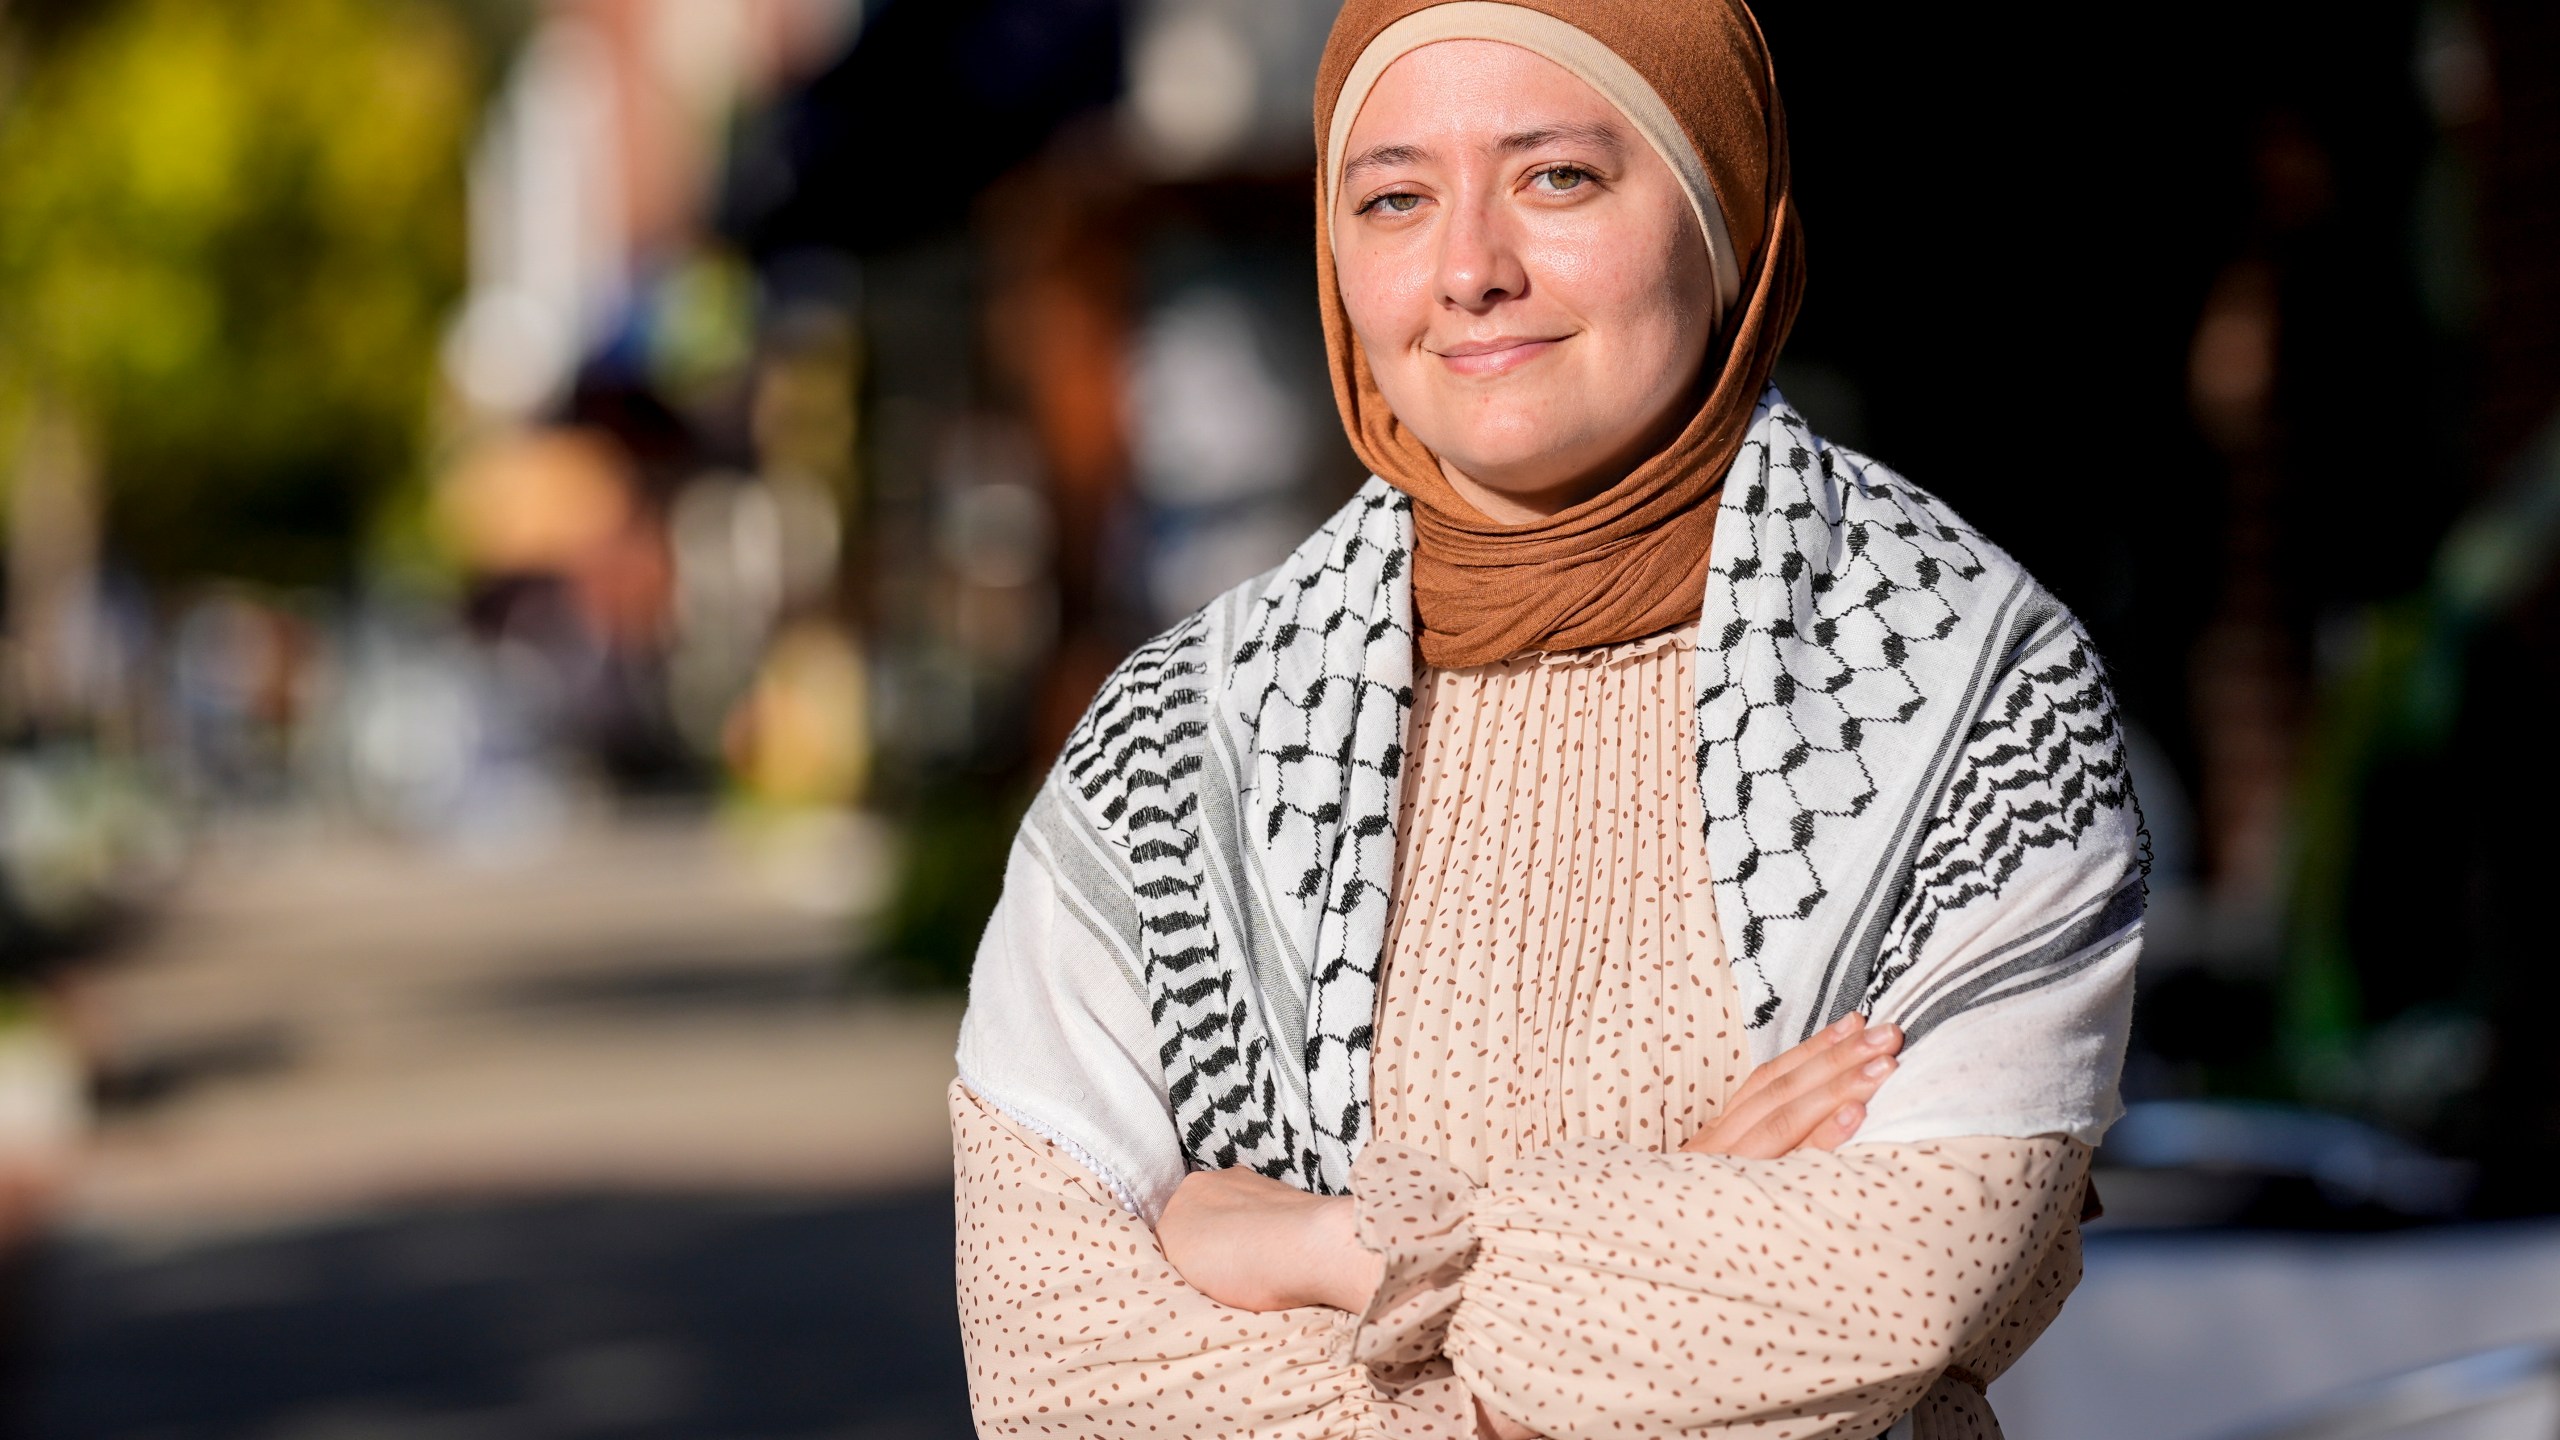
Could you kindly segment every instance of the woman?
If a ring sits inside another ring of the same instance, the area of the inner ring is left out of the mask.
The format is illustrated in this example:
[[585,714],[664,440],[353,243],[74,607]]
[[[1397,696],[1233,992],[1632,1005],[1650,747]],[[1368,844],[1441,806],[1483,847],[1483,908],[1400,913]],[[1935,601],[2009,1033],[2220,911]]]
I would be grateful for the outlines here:
[[1320,293],[1343,420],[1376,479],[1288,560],[1137,651],[1105,686],[1024,824],[976,970],[954,1091],[961,1300],[976,1417],[984,1434],[1334,1435],[1841,1434],[1997,1435],[1983,1390],[2046,1325],[2075,1281],[2088,1149],[2112,1119],[2142,908],[2136,820],[2107,686],[2079,626],[2007,557],[1894,473],[1815,436],[1767,382],[1803,283],[1783,119],[1761,36],[1739,0],[1350,0],[1333,31],[1316,94]]

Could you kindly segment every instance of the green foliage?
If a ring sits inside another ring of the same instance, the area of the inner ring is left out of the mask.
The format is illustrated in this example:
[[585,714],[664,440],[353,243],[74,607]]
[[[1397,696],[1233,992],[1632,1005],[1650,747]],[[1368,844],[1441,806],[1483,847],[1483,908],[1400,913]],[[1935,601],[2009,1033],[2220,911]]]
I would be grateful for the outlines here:
[[992,787],[949,781],[930,787],[904,826],[904,855],[877,946],[866,964],[871,976],[895,989],[922,991],[963,990],[982,934],[1000,895],[1006,858],[1028,800]]
[[2532,595],[2560,565],[2560,420],[2554,420],[2527,449],[2503,484],[2459,518],[2439,548],[2428,583],[2417,595],[2367,609],[2345,662],[2323,685],[2296,787],[2289,858],[2288,933],[2280,1016],[2282,1048],[2304,1096],[2346,1107],[2364,1103],[2376,1033],[2359,984],[2354,926],[2358,859],[2376,840],[2367,808],[2377,782],[2395,764],[2437,759],[2452,744],[2467,690],[2473,645],[2485,626]]
[[342,573],[357,528],[375,497],[415,466],[430,409],[439,330],[460,284],[464,246],[463,173],[474,100],[472,55],[462,29],[442,7],[402,0],[114,0],[44,34],[15,34],[11,82],[0,94],[0,392],[41,393],[80,416],[105,471],[110,529],[125,553],[161,576],[215,571],[290,582]]

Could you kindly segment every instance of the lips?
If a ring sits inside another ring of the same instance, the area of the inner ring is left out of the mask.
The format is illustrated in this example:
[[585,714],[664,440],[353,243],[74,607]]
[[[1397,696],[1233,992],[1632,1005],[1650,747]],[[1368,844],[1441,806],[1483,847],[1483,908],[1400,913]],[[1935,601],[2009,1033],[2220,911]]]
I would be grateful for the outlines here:
[[1525,365],[1547,353],[1561,343],[1561,337],[1499,337],[1494,339],[1470,341],[1434,350],[1448,368],[1456,374],[1476,377],[1501,375]]

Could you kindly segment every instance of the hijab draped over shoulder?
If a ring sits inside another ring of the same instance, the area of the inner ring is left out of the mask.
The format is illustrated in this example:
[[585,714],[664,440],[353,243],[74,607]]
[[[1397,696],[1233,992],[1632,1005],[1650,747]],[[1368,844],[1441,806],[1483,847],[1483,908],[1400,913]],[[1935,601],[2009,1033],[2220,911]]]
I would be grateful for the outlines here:
[[[1422,659],[1442,668],[1486,664],[1533,651],[1570,650],[1633,639],[1698,619],[1722,482],[1737,455],[1799,305],[1804,277],[1801,231],[1791,192],[1786,125],[1766,45],[1754,18],[1738,0],[1349,0],[1334,27],[1317,80],[1314,113],[1320,168],[1316,210],[1320,301],[1335,397],[1352,444],[1366,466],[1413,500],[1415,603]],[[1680,179],[1710,254],[1720,310],[1689,421],[1675,439],[1619,482],[1547,518],[1513,525],[1487,519],[1452,489],[1429,450],[1394,415],[1376,384],[1339,294],[1330,221],[1350,129],[1376,80],[1400,56],[1450,39],[1516,44],[1565,68],[1612,102]]]

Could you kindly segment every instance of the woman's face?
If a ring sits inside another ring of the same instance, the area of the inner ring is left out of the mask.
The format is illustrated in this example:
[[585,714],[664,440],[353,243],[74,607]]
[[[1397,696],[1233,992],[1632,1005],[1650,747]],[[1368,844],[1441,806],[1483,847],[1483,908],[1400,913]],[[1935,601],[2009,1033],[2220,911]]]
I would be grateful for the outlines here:
[[1709,340],[1715,296],[1708,254],[1694,214],[1672,171],[1608,101],[1560,66],[1521,48],[1492,41],[1444,41],[1404,54],[1381,75],[1351,127],[1331,218],[1342,299],[1380,390],[1396,415],[1436,455],[1453,487],[1490,519],[1513,524],[1551,514],[1603,490],[1661,446],[1684,424]]

